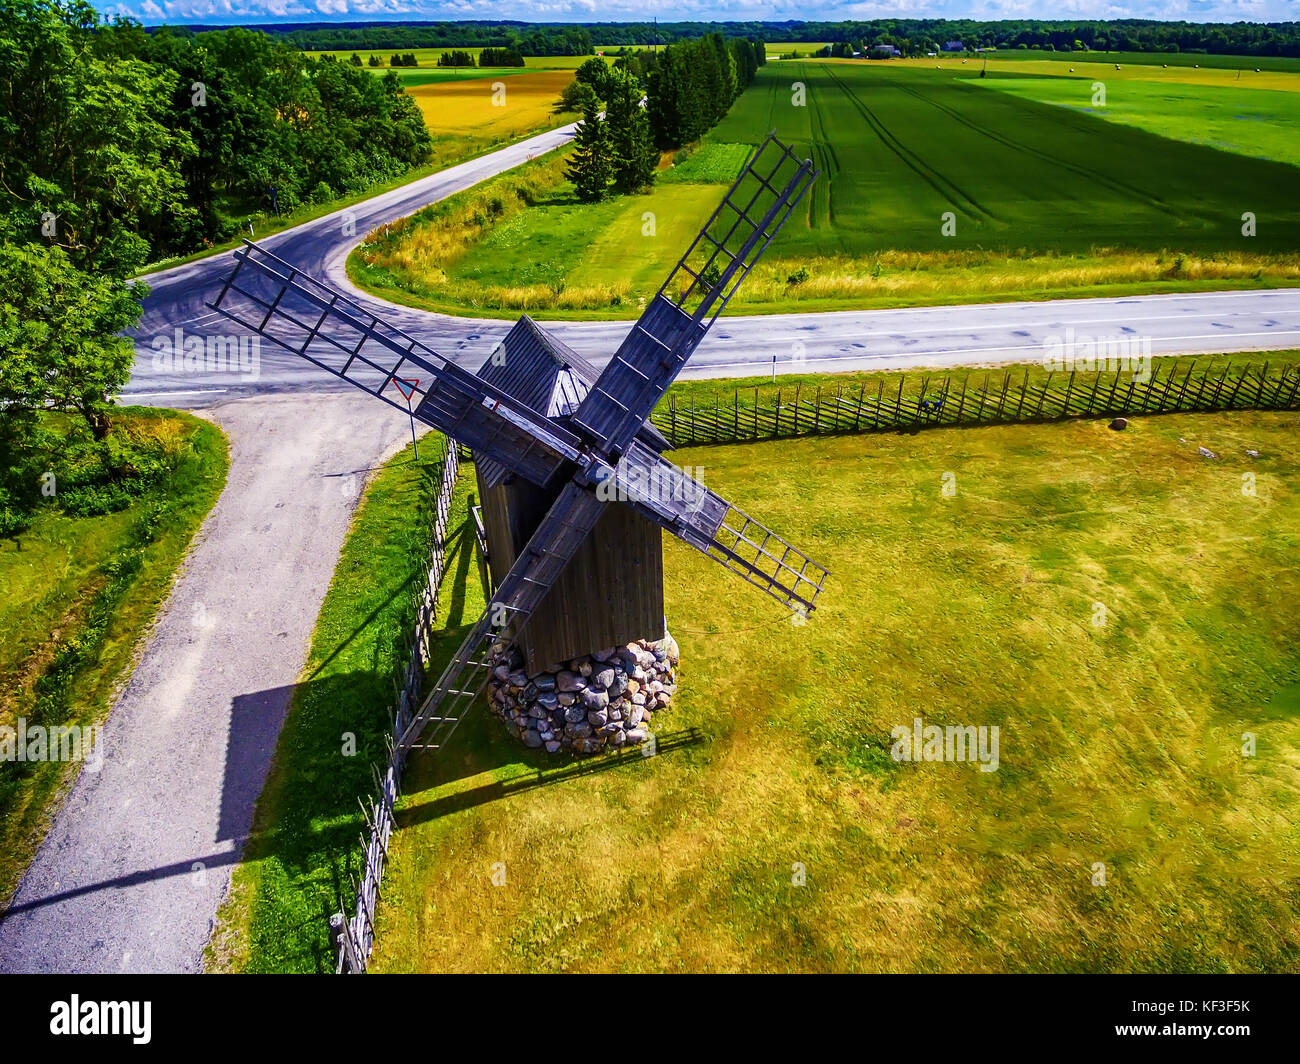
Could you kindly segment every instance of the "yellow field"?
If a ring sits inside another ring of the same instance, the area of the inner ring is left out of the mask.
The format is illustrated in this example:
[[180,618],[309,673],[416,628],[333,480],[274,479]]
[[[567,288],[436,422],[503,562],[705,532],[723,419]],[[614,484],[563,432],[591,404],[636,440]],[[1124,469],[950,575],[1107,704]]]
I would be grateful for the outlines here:
[[[575,77],[572,70],[556,70],[516,75],[508,78],[491,76],[450,82],[437,82],[409,87],[406,92],[418,102],[429,130],[436,138],[440,135],[472,136],[476,140],[512,139],[530,131],[555,127],[563,120],[554,111],[561,90]],[[499,90],[492,87],[499,82]]]

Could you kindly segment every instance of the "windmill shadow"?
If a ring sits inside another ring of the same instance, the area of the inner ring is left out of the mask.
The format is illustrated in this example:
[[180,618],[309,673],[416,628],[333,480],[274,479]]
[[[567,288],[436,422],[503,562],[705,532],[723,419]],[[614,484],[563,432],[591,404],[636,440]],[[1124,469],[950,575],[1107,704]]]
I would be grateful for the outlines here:
[[[527,765],[518,765],[519,772],[505,779],[494,779],[480,786],[416,804],[409,802],[397,812],[396,823],[399,831],[449,815],[510,798],[541,788],[611,771],[635,772],[644,763],[705,743],[707,737],[691,726],[681,730],[655,734],[654,755],[643,754],[643,747],[629,747],[588,758],[572,757],[557,761],[549,755],[533,753]],[[447,772],[433,771],[422,789],[430,789],[454,780],[490,770],[493,766],[490,758],[472,756]],[[519,746],[501,734],[502,749],[514,760],[519,756]],[[439,769],[451,759],[445,758],[437,764]],[[489,719],[488,727],[499,723]],[[407,793],[413,792],[418,788],[411,786]]]

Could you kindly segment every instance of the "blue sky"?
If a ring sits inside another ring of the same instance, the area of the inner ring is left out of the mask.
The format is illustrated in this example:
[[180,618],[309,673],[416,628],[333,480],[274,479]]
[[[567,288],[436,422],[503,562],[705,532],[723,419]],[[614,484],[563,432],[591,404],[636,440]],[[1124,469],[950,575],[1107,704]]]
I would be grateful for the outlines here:
[[197,22],[216,23],[280,21],[512,19],[545,22],[584,21],[642,21],[656,15],[664,21],[732,19],[775,20],[795,19],[828,20],[892,17],[1005,18],[1141,18],[1196,21],[1283,21],[1300,19],[1298,0],[891,0],[861,0],[839,3],[811,0],[566,0],[286,0],[91,0],[103,13],[128,15],[148,24]]

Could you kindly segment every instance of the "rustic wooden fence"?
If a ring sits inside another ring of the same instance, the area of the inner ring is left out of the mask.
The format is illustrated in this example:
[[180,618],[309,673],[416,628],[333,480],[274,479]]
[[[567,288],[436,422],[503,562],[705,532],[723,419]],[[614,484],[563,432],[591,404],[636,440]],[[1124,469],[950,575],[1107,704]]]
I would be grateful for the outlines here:
[[[329,917],[330,939],[335,951],[335,973],[364,973],[374,942],[374,918],[394,822],[394,812],[406,756],[394,740],[408,725],[420,694],[436,613],[438,595],[445,572],[448,523],[461,456],[461,448],[444,444],[440,479],[433,505],[431,533],[429,539],[429,567],[425,581],[416,590],[416,616],[409,654],[400,676],[394,679],[396,698],[393,733],[387,737],[387,766],[382,776],[374,769],[375,793],[368,802],[359,802],[370,837],[360,837],[364,863],[359,883],[353,876],[351,883],[355,898],[353,915],[349,919],[342,910]],[[428,436],[426,446],[434,445],[434,438]]]
[[983,377],[923,374],[898,376],[897,386],[880,378],[874,385],[801,387],[762,386],[733,392],[730,403],[719,397],[711,403],[680,403],[672,399],[654,412],[651,419],[675,447],[822,434],[921,429],[926,427],[1058,420],[1068,418],[1242,409],[1296,409],[1300,398],[1300,368],[1287,366],[1270,373],[1268,365],[1194,374],[1196,363],[1162,369],[1156,361],[1146,382],[1129,373],[1053,374],[1031,383],[1028,371],[987,372]]

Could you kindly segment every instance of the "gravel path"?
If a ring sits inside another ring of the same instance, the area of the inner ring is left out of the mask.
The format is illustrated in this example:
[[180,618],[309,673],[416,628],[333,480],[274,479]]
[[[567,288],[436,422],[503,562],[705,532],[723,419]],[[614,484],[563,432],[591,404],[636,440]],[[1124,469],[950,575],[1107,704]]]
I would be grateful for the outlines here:
[[0,926],[0,972],[195,972],[248,830],[295,681],[306,660],[308,641],[368,471],[410,439],[408,421],[365,395],[253,397],[213,407],[204,413],[229,435],[232,453],[228,485],[201,530],[129,683],[119,697],[103,730],[104,764],[99,772],[81,772]]

